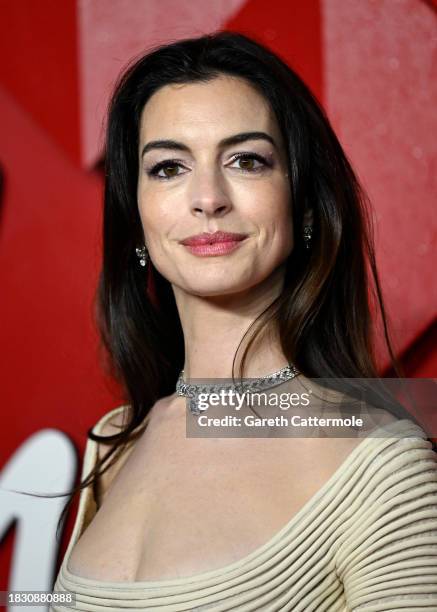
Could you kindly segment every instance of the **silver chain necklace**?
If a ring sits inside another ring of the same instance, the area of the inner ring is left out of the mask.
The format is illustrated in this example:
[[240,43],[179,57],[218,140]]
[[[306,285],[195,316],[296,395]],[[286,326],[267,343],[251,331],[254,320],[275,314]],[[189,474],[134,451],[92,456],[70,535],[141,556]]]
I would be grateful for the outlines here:
[[202,412],[198,405],[198,400],[197,396],[201,393],[211,394],[212,393],[220,393],[222,390],[227,391],[231,390],[240,393],[248,392],[249,393],[257,392],[274,387],[295,377],[301,372],[292,364],[288,364],[284,368],[260,378],[253,379],[248,382],[235,385],[231,384],[226,385],[206,384],[188,384],[184,379],[184,370],[181,371],[176,386],[176,391],[177,395],[186,397],[190,399],[189,404],[190,412],[195,415],[199,415]]

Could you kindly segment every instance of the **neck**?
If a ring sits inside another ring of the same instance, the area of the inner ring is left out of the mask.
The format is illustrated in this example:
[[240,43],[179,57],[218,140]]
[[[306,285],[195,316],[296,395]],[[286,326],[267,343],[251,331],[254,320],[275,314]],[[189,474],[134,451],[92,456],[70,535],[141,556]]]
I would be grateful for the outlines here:
[[[234,376],[239,377],[241,357],[248,342],[252,336],[253,327],[239,347],[240,343],[249,326],[282,290],[283,278],[283,270],[279,268],[265,282],[242,292],[216,296],[200,296],[191,294],[173,285],[173,288],[184,335],[185,350],[184,379],[207,378],[232,378],[232,369],[234,357],[238,349],[238,354],[234,366]],[[255,378],[267,375],[280,369],[287,365],[287,359],[283,353],[275,330],[263,328],[248,353],[245,362],[243,376],[247,378]]]

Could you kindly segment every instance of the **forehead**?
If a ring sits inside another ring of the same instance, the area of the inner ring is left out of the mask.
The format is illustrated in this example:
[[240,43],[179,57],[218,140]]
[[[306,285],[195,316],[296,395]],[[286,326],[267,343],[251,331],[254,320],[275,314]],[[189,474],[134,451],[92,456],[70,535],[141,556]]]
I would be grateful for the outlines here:
[[225,75],[221,75],[208,82],[166,85],[153,94],[142,111],[140,127],[140,141],[144,142],[156,138],[174,137],[178,135],[186,140],[193,139],[198,143],[207,137],[220,139],[225,135],[246,131],[263,130],[278,136],[279,130],[275,117],[267,100],[251,85],[243,79]]

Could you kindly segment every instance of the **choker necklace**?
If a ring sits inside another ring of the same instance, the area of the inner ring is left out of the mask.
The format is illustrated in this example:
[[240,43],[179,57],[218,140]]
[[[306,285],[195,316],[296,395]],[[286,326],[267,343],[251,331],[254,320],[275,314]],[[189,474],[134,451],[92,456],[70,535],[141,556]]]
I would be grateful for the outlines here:
[[181,371],[176,386],[176,391],[177,395],[189,398],[189,407],[192,414],[199,415],[202,411],[198,405],[198,400],[197,396],[201,393],[211,394],[218,393],[223,390],[227,391],[231,390],[240,393],[248,392],[250,393],[257,392],[274,387],[295,377],[300,373],[294,365],[290,364],[275,372],[259,378],[251,379],[248,382],[235,385],[231,384],[224,385],[210,384],[189,384],[185,382],[184,376],[184,370]]

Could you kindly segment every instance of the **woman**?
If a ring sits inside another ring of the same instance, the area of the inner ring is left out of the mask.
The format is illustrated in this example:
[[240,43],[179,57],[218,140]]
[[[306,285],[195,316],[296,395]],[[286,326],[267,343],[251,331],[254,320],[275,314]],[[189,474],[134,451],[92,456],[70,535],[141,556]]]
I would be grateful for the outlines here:
[[[373,290],[384,314],[370,240],[364,198],[351,168],[323,112],[297,75],[269,50],[243,35],[224,32],[162,46],[137,61],[120,80],[110,106],[107,134],[103,270],[98,294],[101,331],[115,374],[125,387],[128,403],[104,416],[90,433],[85,456],[81,498],[74,531],[54,589],[75,592],[77,610],[275,610],[430,609],[437,606],[437,458],[422,429],[403,414],[381,409],[378,418],[392,433],[382,438],[286,437],[273,439],[238,437],[230,438],[186,437],[186,398],[176,392],[176,384],[196,379],[233,379],[236,359],[242,376],[258,380],[283,369],[287,390],[301,392],[312,377],[368,378],[377,376],[372,349],[369,293]],[[243,339],[248,339],[242,359],[239,350]],[[367,277],[367,263],[373,275],[374,288]]]

